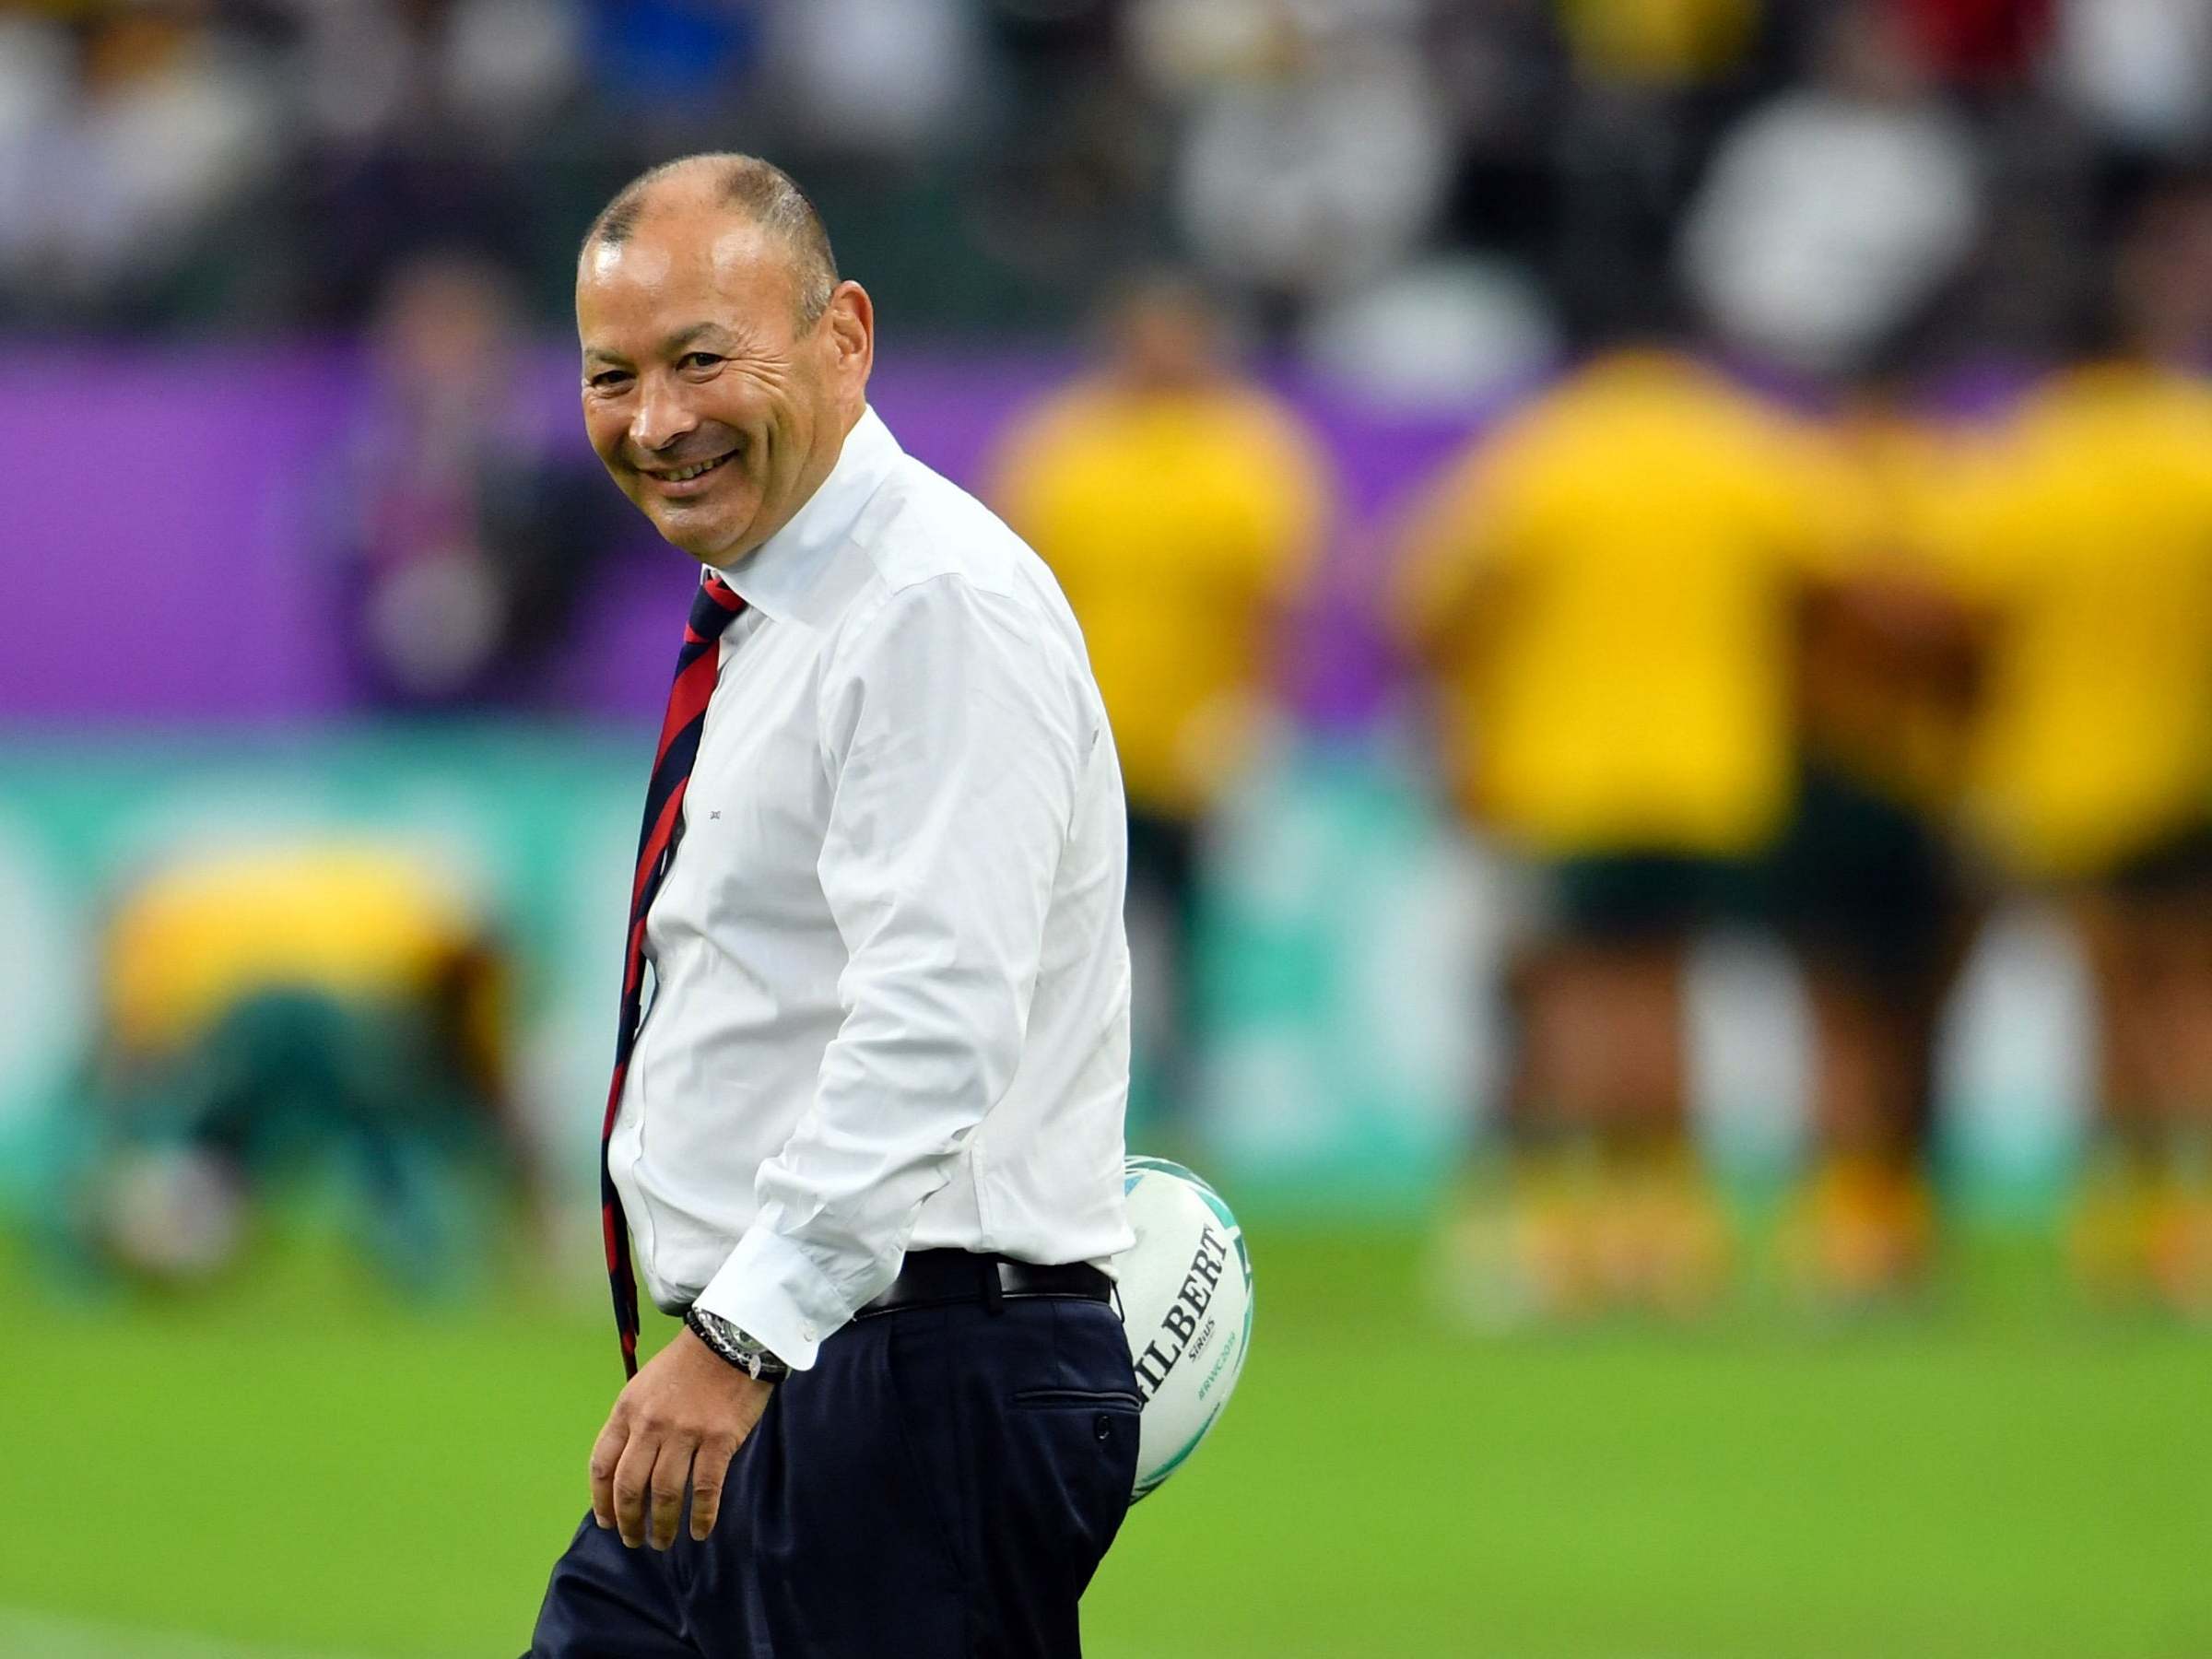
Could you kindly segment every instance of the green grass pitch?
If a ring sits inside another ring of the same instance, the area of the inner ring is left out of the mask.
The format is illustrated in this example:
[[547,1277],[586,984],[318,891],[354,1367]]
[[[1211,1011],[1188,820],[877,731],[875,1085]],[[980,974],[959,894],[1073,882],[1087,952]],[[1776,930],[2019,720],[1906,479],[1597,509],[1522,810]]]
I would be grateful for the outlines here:
[[[1831,1329],[1745,1313],[1697,1333],[1611,1329],[1486,1343],[1423,1318],[1415,1237],[1253,1229],[1259,1303],[1253,1363],[1213,1441],[1132,1517],[1085,1606],[1093,1659],[2197,1659],[2212,1651],[2212,1338],[2003,1292],[2032,1277],[2016,1268],[1943,1312]],[[582,1309],[527,1311],[528,1296],[427,1316],[394,1309],[345,1268],[286,1258],[195,1305],[69,1307],[18,1267],[0,1269],[0,1651],[29,1659],[473,1659],[520,1653],[547,1567],[584,1508],[583,1463],[617,1378],[604,1324]]]

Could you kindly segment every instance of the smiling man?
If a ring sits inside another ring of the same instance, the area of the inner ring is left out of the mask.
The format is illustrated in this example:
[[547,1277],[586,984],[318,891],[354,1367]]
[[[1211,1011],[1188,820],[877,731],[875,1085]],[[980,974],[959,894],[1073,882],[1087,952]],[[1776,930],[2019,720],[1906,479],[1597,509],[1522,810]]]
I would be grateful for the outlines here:
[[[701,571],[651,780],[631,907],[616,1069],[603,1129],[604,1237],[629,1381],[590,1454],[592,1511],[554,1571],[533,1641],[535,1659],[820,1659],[1078,1653],[1077,1603],[1125,1512],[1136,1453],[1138,1397],[1105,1263],[1132,1241],[1121,1199],[1128,1033],[1123,795],[1113,746],[1077,624],[1040,560],[978,502],[904,453],[865,401],[875,328],[867,293],[838,276],[826,233],[793,181],[757,158],[711,154],[666,164],[625,188],[587,233],[576,285],[586,427],[616,484]],[[648,1292],[685,1327],[640,1371],[632,1243]]]

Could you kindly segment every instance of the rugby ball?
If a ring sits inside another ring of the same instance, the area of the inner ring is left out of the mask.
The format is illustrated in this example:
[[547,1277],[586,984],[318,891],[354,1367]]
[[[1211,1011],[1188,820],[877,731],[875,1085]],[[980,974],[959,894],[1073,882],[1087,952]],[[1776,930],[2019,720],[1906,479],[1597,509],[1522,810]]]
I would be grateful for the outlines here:
[[1251,1336],[1253,1300],[1251,1265],[1241,1228],[1221,1196],[1190,1170],[1164,1159],[1132,1156],[1125,1161],[1124,1182],[1128,1214],[1136,1241],[1113,1260],[1118,1298],[1143,1406],[1138,1463],[1131,1501],[1144,1499],[1186,1461],[1216,1423],[1241,1374]]

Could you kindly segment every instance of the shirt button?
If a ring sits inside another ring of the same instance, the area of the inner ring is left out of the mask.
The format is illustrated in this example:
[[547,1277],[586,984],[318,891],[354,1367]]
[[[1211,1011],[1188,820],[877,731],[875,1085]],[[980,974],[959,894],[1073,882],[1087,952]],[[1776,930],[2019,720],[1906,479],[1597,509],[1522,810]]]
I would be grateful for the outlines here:
[[801,1332],[802,1337],[809,1343],[818,1340],[818,1327],[812,1323],[802,1324]]

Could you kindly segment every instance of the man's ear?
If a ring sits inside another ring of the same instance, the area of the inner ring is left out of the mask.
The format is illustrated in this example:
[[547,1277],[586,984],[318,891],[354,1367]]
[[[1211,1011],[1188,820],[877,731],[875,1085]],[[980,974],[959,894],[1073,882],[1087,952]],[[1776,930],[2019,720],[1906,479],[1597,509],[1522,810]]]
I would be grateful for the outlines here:
[[833,290],[825,320],[829,329],[836,367],[841,376],[850,376],[864,384],[873,365],[874,315],[871,298],[858,283],[845,279]]

